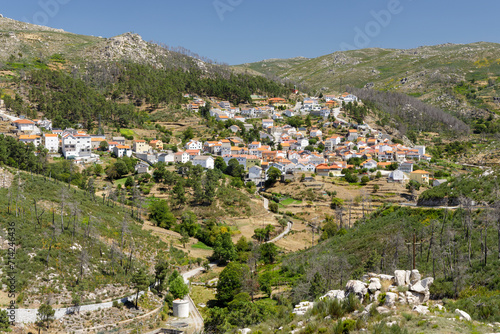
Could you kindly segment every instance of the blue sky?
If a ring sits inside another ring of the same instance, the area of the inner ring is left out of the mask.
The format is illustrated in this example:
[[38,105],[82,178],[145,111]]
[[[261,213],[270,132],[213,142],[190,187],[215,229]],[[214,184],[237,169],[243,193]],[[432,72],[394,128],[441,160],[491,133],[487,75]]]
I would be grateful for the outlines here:
[[147,0],[141,1],[119,0],[23,0],[19,1],[4,1],[0,8],[0,13],[7,17],[32,23],[38,23],[80,34],[110,37],[129,31],[140,34],[147,41],[158,41],[171,46],[182,46],[206,57],[231,64],[250,62],[271,58],[316,57],[344,49],[370,47],[405,48],[446,43],[467,43],[481,41],[500,42],[498,14],[500,10],[500,1],[478,0],[473,2],[461,0],[347,0],[343,1],[323,0],[167,0]]

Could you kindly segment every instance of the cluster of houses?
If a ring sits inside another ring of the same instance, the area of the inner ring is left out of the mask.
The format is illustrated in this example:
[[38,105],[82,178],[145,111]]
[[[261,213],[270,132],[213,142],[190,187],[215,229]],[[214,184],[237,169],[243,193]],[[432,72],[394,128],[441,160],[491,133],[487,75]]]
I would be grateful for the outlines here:
[[[246,143],[236,135],[241,129],[234,124],[230,129],[236,136],[216,141],[202,141],[192,140],[185,144],[184,151],[174,152],[165,152],[162,140],[147,141],[143,140],[126,141],[124,137],[117,137],[107,140],[104,135],[91,135],[82,130],[68,129],[64,130],[52,129],[50,123],[50,131],[42,134],[21,134],[18,139],[27,144],[31,143],[36,147],[42,145],[51,153],[61,153],[65,158],[83,162],[94,162],[99,160],[99,155],[93,152],[102,147],[101,143],[106,141],[107,150],[119,157],[134,155],[143,161],[139,171],[147,171],[149,165],[159,162],[170,163],[189,163],[213,170],[216,157],[222,157],[226,164],[233,158],[248,171],[248,179],[258,182],[265,180],[270,166],[280,170],[285,180],[292,179],[299,173],[308,172],[323,176],[341,176],[343,169],[355,167],[347,163],[352,158],[359,158],[363,161],[359,167],[369,170],[383,169],[396,162],[399,168],[387,174],[388,180],[394,182],[404,182],[409,179],[422,183],[429,182],[429,173],[421,170],[412,170],[416,161],[430,161],[431,157],[425,151],[425,146],[408,147],[393,143],[390,137],[365,125],[353,125],[339,119],[324,125],[331,125],[339,129],[344,129],[345,135],[326,135],[320,128],[296,128],[290,125],[280,125],[276,123],[283,117],[275,108],[287,104],[283,98],[267,99],[268,105],[245,109],[232,107],[228,101],[220,101],[218,107],[210,109],[210,115],[222,121],[229,119],[240,120],[249,129],[254,126],[244,122],[248,118],[261,117],[260,141]],[[323,96],[326,103],[320,104],[316,98],[306,99],[297,109],[284,111],[285,116],[307,113],[328,117],[331,109],[337,107],[339,103],[357,101],[357,97],[346,93],[339,97],[332,95]],[[14,124],[20,132],[31,133],[41,121],[17,120]],[[190,110],[197,110],[205,105],[205,101],[195,98],[189,105]],[[311,142],[313,147],[322,147],[321,153],[316,152],[311,147]],[[272,146],[263,144],[272,142]]]
[[[344,168],[355,168],[347,162],[352,158],[359,158],[363,160],[360,167],[369,170],[384,169],[395,162],[399,165],[398,169],[388,174],[388,180],[395,182],[402,182],[411,179],[421,183],[429,182],[429,173],[420,170],[414,171],[413,168],[416,161],[430,161],[431,157],[425,152],[425,146],[417,146],[410,148],[400,144],[394,144],[384,135],[375,130],[350,129],[345,136],[334,135],[324,137],[320,129],[297,129],[289,125],[278,127],[266,122],[272,121],[263,119],[262,123],[268,125],[267,132],[262,132],[261,137],[271,134],[275,141],[274,148],[259,141],[245,145],[242,139],[235,136],[217,141],[207,141],[203,143],[193,139],[184,146],[185,150],[174,153],[162,153],[157,156],[157,161],[168,163],[185,163],[189,161],[194,165],[199,165],[205,168],[213,168],[216,157],[222,157],[226,164],[233,158],[248,171],[248,179],[259,182],[266,179],[266,172],[271,166],[281,170],[284,179],[292,178],[298,173],[308,172],[324,176],[341,176]],[[325,150],[321,153],[307,150],[310,138],[316,138],[317,144],[323,144]]]

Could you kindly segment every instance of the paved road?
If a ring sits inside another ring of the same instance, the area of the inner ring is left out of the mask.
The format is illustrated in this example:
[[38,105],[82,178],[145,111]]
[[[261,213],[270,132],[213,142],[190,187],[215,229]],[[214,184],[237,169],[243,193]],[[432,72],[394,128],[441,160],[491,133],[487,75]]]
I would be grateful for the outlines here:
[[192,317],[194,324],[195,329],[194,333],[202,333],[204,328],[204,320],[190,296],[188,294],[187,298],[189,302],[190,306],[190,317]]
[[293,224],[293,222],[289,221],[285,230],[280,234],[271,240],[270,240],[265,243],[274,243],[281,239],[291,231]]

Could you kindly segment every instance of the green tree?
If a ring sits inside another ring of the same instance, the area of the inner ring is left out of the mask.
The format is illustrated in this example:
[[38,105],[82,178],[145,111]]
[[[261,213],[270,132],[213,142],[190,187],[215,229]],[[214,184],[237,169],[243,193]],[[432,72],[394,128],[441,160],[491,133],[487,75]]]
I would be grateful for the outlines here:
[[142,290],[146,290],[148,287],[149,283],[148,278],[144,270],[141,268],[133,275],[131,281],[133,285],[136,290],[136,309],[138,309],[139,292]]
[[274,263],[277,257],[278,253],[278,249],[276,245],[272,243],[265,243],[260,246],[260,259],[266,264],[270,264]]
[[102,151],[107,151],[109,150],[109,146],[107,141],[101,141],[99,145],[99,150]]
[[376,193],[380,188],[378,184],[375,184],[373,187],[373,193]]
[[244,167],[240,165],[236,158],[233,158],[228,161],[227,169],[226,167],[225,174],[235,177],[240,178],[244,177],[245,172]]
[[129,173],[129,169],[127,165],[124,161],[120,159],[115,162],[114,165],[115,168],[120,177],[124,175]]
[[332,209],[336,209],[343,206],[344,202],[342,199],[335,197],[333,197],[331,203],[331,207]]
[[151,201],[149,209],[149,219],[154,222],[155,222],[157,226],[164,228],[169,229],[176,223],[176,219],[174,215],[170,211],[168,204],[165,200],[161,199],[155,199]]
[[188,234],[184,231],[182,231],[180,241],[183,245],[183,248],[186,248],[186,244],[189,242],[190,238]]
[[325,280],[322,275],[318,272],[317,271],[314,275],[312,280],[310,284],[309,295],[315,298],[326,292],[326,284]]
[[104,170],[103,169],[102,165],[98,164],[96,164],[93,171],[96,176],[101,176]]
[[368,176],[364,175],[361,179],[361,185],[366,185],[370,180],[370,178]]
[[186,203],[186,200],[185,189],[182,181],[181,180],[174,186],[173,190],[173,194],[176,201],[179,205],[182,205]]
[[176,298],[183,299],[189,292],[189,288],[184,282],[184,280],[182,276],[180,276],[171,281],[169,287],[169,292],[173,295],[174,299],[178,299]]
[[216,260],[221,262],[223,264],[236,259],[237,255],[233,242],[232,242],[230,233],[220,233],[216,238],[213,249],[213,253],[212,257]]
[[247,265],[231,262],[224,269],[219,276],[219,280],[217,286],[217,292],[216,299],[224,305],[232,301],[235,296],[241,292],[242,288],[242,280],[244,276],[245,278],[248,271],[249,273],[249,268]]
[[10,322],[7,311],[5,310],[0,310],[0,332],[9,332],[11,331],[10,326]]
[[219,156],[215,159],[214,164],[214,168],[219,170],[225,173],[227,166],[223,158]]
[[39,326],[41,328],[44,324],[46,328],[49,328],[49,324],[55,320],[54,315],[55,315],[55,311],[49,304],[45,303],[43,305],[42,303],[38,309],[37,316],[37,322]]
[[278,168],[274,167],[270,167],[267,173],[268,177],[268,180],[270,184],[274,184],[275,182],[281,178],[281,172]]
[[128,188],[132,188],[135,184],[134,180],[132,176],[128,176],[125,182],[125,187]]

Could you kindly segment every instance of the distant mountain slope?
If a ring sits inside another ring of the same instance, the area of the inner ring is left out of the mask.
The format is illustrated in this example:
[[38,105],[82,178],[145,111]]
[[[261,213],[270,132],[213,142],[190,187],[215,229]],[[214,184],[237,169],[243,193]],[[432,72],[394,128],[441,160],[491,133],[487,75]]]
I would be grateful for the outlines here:
[[[274,64],[273,60],[235,66],[235,68],[245,67],[265,74],[269,73],[307,85],[313,89],[329,92],[341,92],[348,85],[360,88],[367,87],[384,90],[394,90],[409,94],[436,105],[444,109],[463,116],[468,115],[485,116],[484,109],[499,110],[498,104],[493,102],[493,97],[500,97],[500,44],[481,42],[463,45],[448,44],[432,46],[425,46],[407,50],[374,48],[334,53],[316,58],[297,62],[292,60],[281,60],[278,66],[265,66],[269,63]],[[467,81],[472,85],[468,91],[457,88],[462,81]]]
[[[192,63],[193,59],[187,49],[182,52],[171,51],[168,47],[144,41],[141,36],[131,33],[125,33],[121,35],[109,38],[80,35],[67,32],[63,30],[40,26],[0,17],[0,62],[11,61],[20,61],[28,59],[39,58],[44,61],[57,54],[62,55],[65,60],[77,65],[82,63],[125,60],[134,62],[147,63],[154,66],[160,66],[167,61],[177,67],[181,64]],[[202,70],[211,66],[211,61],[204,62],[196,58],[196,63]]]
[[296,58],[284,59],[269,59],[258,62],[252,63],[247,63],[240,65],[235,66],[234,69],[238,70],[247,71],[253,74],[262,74],[279,76],[296,66],[298,66],[309,60],[308,58],[300,57],[294,57]]

